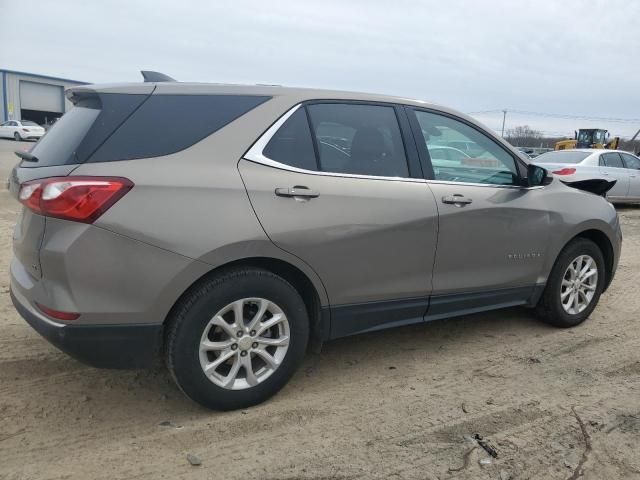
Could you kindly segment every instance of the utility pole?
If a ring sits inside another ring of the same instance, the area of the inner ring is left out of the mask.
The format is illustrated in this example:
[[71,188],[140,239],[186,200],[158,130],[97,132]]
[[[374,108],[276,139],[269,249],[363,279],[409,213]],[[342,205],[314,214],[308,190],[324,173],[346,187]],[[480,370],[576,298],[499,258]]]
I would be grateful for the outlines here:
[[503,111],[502,109],[503,115],[502,130],[501,137],[504,137],[504,133],[505,125],[507,111],[505,108]]

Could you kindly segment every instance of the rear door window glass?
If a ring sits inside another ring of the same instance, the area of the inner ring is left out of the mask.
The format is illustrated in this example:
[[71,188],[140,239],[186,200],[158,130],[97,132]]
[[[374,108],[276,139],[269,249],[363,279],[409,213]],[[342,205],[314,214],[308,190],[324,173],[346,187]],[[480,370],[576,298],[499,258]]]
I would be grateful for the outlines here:
[[623,162],[619,154],[614,152],[609,153],[601,154],[601,165],[608,167],[619,168],[624,168]]
[[408,177],[409,175],[403,140],[394,108],[389,106],[337,103],[322,103],[307,106],[319,156],[319,169],[328,172],[366,175],[371,176]]
[[296,110],[285,122],[271,139],[263,151],[263,155],[272,160],[294,167],[309,170],[317,170],[316,160],[312,138],[304,106]]

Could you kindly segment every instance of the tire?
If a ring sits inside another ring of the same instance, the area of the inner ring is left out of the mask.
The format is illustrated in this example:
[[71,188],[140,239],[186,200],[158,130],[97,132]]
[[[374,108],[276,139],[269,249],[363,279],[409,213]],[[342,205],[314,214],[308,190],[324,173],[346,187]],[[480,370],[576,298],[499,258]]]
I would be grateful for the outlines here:
[[[168,318],[165,342],[165,358],[168,369],[179,387],[189,398],[208,408],[218,410],[231,410],[249,407],[265,401],[284,387],[304,358],[309,335],[309,320],[305,304],[297,290],[282,278],[265,270],[254,268],[240,268],[220,273],[197,284],[179,301]],[[236,306],[242,301],[244,327],[249,327],[252,319],[259,317],[256,313],[264,305],[268,308],[253,333],[247,330],[241,338],[237,336]],[[203,352],[202,344],[207,341],[212,345],[232,344],[228,347]],[[288,332],[288,346],[266,346],[256,341],[283,342]],[[204,370],[205,366],[212,366],[225,355],[230,357],[207,375]],[[266,350],[277,363],[275,367],[269,367],[264,354]],[[258,331],[270,321],[280,322],[262,333]],[[248,361],[254,373],[251,377],[244,363]],[[226,380],[232,376],[235,368],[235,380]],[[219,320],[219,316],[226,324],[226,328]],[[225,387],[225,382],[232,382]]]
[[14,139],[17,143],[17,141],[21,141],[22,139],[19,133],[18,132],[14,132]]
[[[593,241],[583,238],[577,238],[569,243],[560,253],[551,272],[544,291],[536,307],[536,314],[545,322],[556,327],[565,328],[577,326],[588,318],[597,305],[605,283],[605,263],[603,255],[599,247]],[[567,283],[571,283],[571,275],[568,268],[581,257],[588,257],[592,259],[597,273],[597,280],[593,280],[591,275],[585,282],[591,281],[593,283],[587,288],[592,289],[593,296],[586,302],[585,292],[587,287],[582,288],[576,287],[584,293],[581,297],[574,293],[582,303],[586,303],[583,310],[575,309],[571,300],[571,288],[563,284],[566,275]],[[565,302],[569,304],[569,311],[563,304],[562,295],[565,295]]]

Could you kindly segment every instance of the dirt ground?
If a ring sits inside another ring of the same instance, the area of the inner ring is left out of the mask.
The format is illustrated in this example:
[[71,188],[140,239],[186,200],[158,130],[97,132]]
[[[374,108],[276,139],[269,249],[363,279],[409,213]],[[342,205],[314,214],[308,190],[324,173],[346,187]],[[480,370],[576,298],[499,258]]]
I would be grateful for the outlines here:
[[[403,478],[430,479],[575,479],[583,468],[585,479],[640,478],[640,293],[640,209],[620,208],[625,239],[616,279],[589,320],[577,329],[558,330],[537,322],[528,311],[517,309],[458,318],[338,340],[326,345],[321,355],[310,355],[288,386],[271,401],[245,411],[218,413],[204,410],[183,397],[164,371],[111,371],[89,368],[67,357],[38,336],[14,311],[8,295],[8,266],[11,254],[11,232],[19,208],[4,189],[0,194],[0,479],[200,479],[299,479]],[[16,160],[10,152],[19,144],[0,140],[0,178],[4,179]],[[495,460],[468,437],[477,434],[489,440],[499,454]],[[197,456],[202,465],[192,466],[186,455]]]

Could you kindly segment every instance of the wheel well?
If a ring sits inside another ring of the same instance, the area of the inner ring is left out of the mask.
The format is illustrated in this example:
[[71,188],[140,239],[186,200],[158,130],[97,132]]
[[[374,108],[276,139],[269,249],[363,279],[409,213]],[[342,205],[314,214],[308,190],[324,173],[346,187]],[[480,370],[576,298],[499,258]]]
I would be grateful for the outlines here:
[[[255,257],[235,261],[216,267],[191,284],[176,301],[174,307],[178,304],[184,295],[201,282],[223,271],[240,267],[248,267],[261,268],[281,277],[291,284],[301,296],[306,306],[311,325],[310,329],[311,335],[310,346],[315,352],[320,350],[323,339],[330,333],[325,331],[319,296],[314,285],[304,272],[289,263],[278,259],[261,257]],[[172,308],[167,317],[171,315]]]
[[599,230],[592,229],[581,232],[573,238],[585,238],[594,242],[600,249],[603,255],[605,262],[605,281],[604,290],[607,289],[612,279],[612,275],[614,260],[614,252],[612,244],[606,234]]

